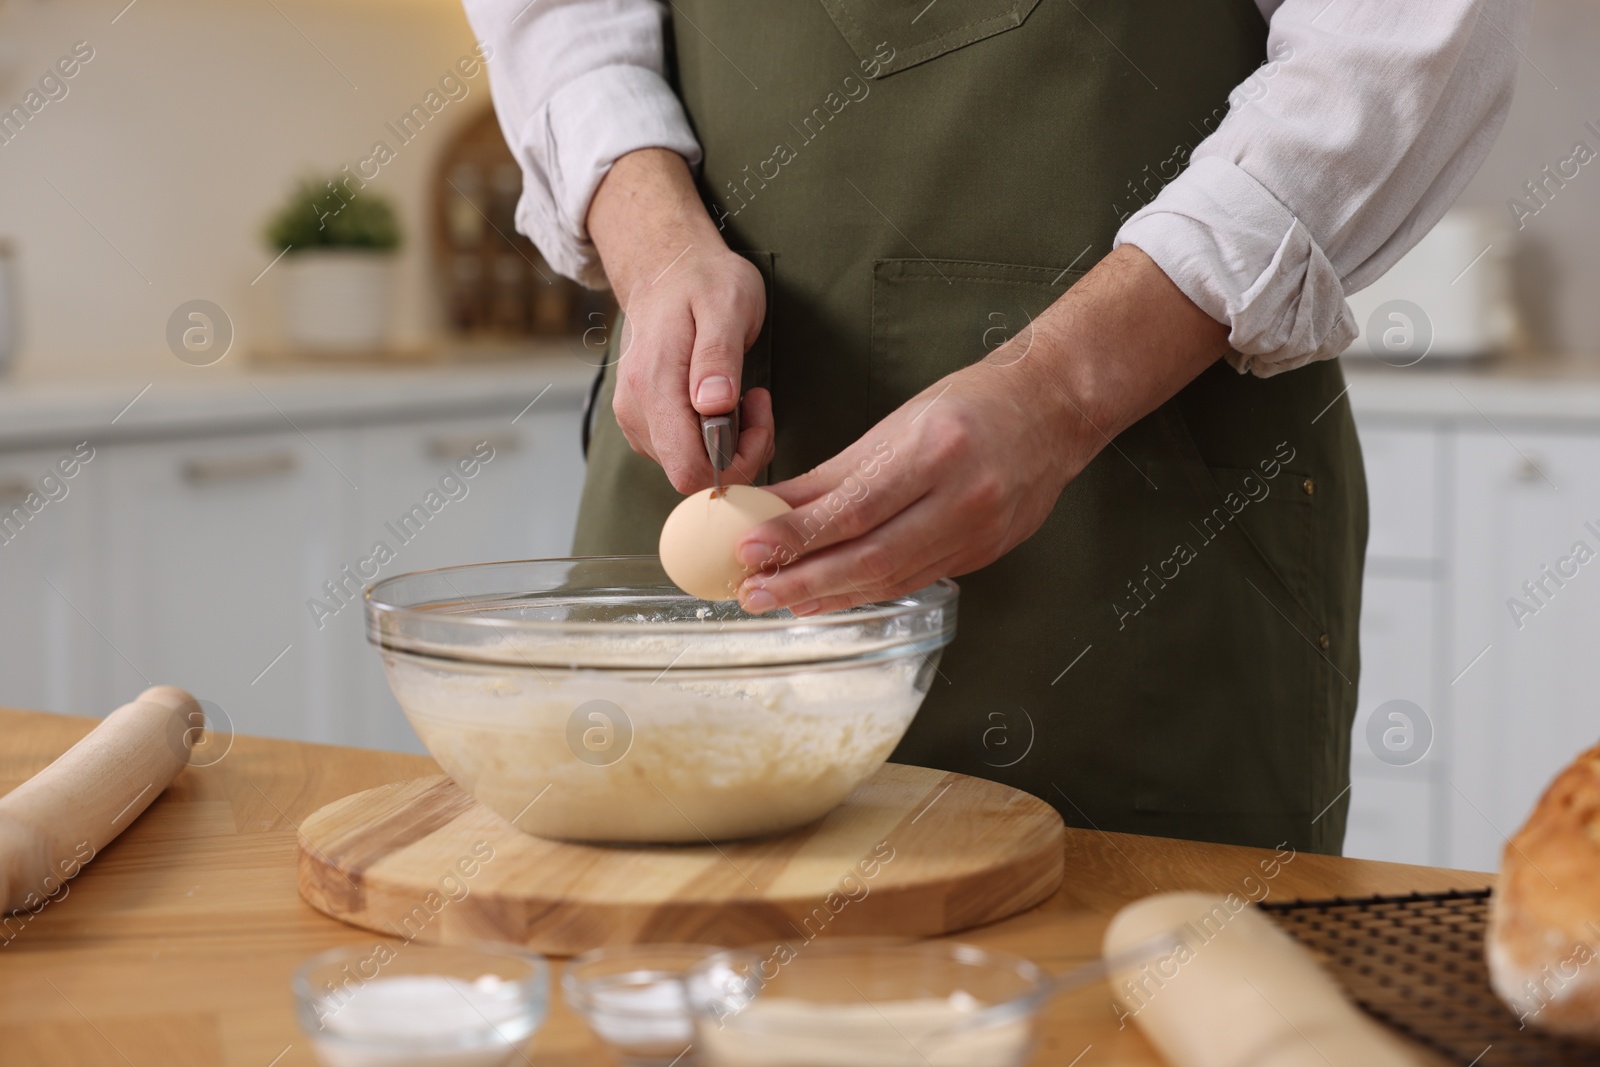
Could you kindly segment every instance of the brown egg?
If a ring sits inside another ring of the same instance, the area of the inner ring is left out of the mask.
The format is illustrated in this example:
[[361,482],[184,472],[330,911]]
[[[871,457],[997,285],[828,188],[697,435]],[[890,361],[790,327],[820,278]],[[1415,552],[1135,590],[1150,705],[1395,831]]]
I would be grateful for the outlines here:
[[782,499],[761,488],[735,484],[714,495],[710,488],[687,497],[670,514],[663,526],[659,543],[660,560],[669,577],[686,593],[703,600],[724,601],[736,599],[736,589],[749,572],[734,556],[735,541],[748,529],[792,510]]

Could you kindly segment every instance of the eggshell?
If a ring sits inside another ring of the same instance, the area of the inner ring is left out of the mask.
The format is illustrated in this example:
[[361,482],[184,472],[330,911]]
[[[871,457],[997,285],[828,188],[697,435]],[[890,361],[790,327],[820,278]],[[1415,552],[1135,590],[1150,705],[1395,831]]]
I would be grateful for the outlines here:
[[687,497],[669,514],[660,534],[659,551],[662,564],[671,580],[691,596],[710,601],[736,600],[736,589],[749,572],[737,559],[733,551],[737,538],[752,527],[791,511],[791,507],[774,494],[753,486],[733,485],[716,494],[710,488]]

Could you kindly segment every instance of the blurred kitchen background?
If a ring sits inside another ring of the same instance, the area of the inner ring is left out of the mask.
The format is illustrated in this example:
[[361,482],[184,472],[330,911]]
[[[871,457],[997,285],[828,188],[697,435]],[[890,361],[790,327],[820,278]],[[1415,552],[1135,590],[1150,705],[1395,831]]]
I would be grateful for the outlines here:
[[[0,705],[101,715],[154,681],[182,684],[204,699],[223,730],[420,751],[364,642],[359,588],[375,576],[467,561],[566,555],[582,474],[579,417],[606,340],[610,303],[556,277],[512,226],[520,177],[494,123],[481,56],[456,0],[0,0],[0,442]],[[1539,0],[1510,124],[1454,214],[1380,285],[1352,300],[1365,333],[1345,360],[1367,459],[1373,506],[1348,852],[1360,856],[1487,869],[1547,779],[1600,732],[1600,444],[1600,169],[1575,147],[1600,148],[1600,8],[1588,0]],[[345,248],[308,248],[334,232]]]

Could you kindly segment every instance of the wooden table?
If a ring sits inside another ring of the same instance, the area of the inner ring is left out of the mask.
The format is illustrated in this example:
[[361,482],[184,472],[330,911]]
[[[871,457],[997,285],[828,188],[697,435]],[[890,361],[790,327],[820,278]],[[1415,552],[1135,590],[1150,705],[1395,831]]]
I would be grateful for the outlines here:
[[[293,1018],[288,978],[300,960],[332,946],[373,942],[374,936],[330,920],[305,905],[296,894],[295,825],[318,807],[347,794],[398,779],[438,772],[431,759],[409,755],[239,737],[223,759],[205,768],[192,767],[72,883],[68,894],[27,919],[12,917],[0,948],[0,1063],[152,1067],[291,1067],[316,1063]],[[1262,850],[1068,829],[1065,884],[1054,898],[1032,912],[960,937],[988,948],[1024,955],[1056,970],[1095,956],[1106,922],[1123,903],[1159,890],[1246,891],[1245,878],[1262,879]],[[1134,1026],[1119,1031],[1107,988],[1101,985],[1057,998],[1048,1011],[1036,1064],[1104,1067],[1160,1063]],[[1298,854],[1265,883],[1271,899],[1480,888],[1491,880],[1484,874]],[[0,709],[0,791],[9,789],[47,764],[95,723],[89,719]],[[553,1067],[606,1062],[580,1021],[557,1002],[532,1048],[532,1062]]]

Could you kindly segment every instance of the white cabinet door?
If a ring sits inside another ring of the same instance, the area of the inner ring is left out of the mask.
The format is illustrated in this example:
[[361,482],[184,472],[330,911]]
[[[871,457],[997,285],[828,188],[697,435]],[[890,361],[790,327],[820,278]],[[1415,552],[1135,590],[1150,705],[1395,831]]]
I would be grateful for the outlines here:
[[1600,655],[1596,655],[1596,635],[1600,635],[1600,437],[1510,430],[1506,436],[1487,428],[1459,435],[1453,510],[1455,548],[1453,602],[1448,608],[1452,636],[1445,673],[1455,709],[1455,727],[1451,732],[1451,863],[1476,869],[1494,868],[1506,836],[1518,829],[1548,781],[1582,749],[1600,739]]
[[1369,775],[1353,779],[1344,855],[1357,858],[1415,864],[1428,862],[1433,849],[1432,818],[1434,803],[1430,782],[1407,776]]
[[[575,412],[532,409],[512,420],[514,413],[353,430],[361,491],[337,566],[349,564],[356,581],[345,580],[347,588],[404,572],[479,562],[568,555],[583,473]],[[323,629],[347,667],[342,701],[361,721],[361,743],[371,746],[422,751],[383,681],[379,657],[367,646],[359,597],[346,608],[322,617]]]
[[384,575],[475,562],[568,555],[583,472],[578,447],[576,412],[535,415],[530,411],[513,423],[508,415],[442,420],[356,430],[358,481],[362,484],[353,536],[365,550],[381,539],[394,549],[395,561],[383,568]]
[[1445,785],[1447,749],[1439,735],[1448,729],[1433,688],[1435,582],[1427,579],[1381,577],[1369,574],[1362,589],[1360,693],[1352,739],[1352,793],[1345,854],[1353,857],[1422,864],[1441,862],[1444,845],[1437,832],[1435,787]]
[[1426,427],[1400,427],[1362,423],[1359,432],[1368,486],[1370,525],[1367,552],[1369,560],[1422,560],[1436,558],[1435,519],[1437,504],[1439,451],[1437,431]]
[[87,442],[80,445],[0,454],[0,610],[0,705],[99,716],[136,695],[137,690],[112,692],[108,663],[115,654],[90,619],[105,619],[104,575],[95,532],[102,527],[108,478],[105,450]]
[[105,457],[112,492],[105,534],[108,543],[110,596],[93,614],[117,652],[106,654],[118,692],[134,692],[148,683],[174,683],[221,707],[236,732],[327,741],[352,740],[331,697],[336,659],[332,644],[318,634],[303,602],[337,571],[333,549],[357,491],[343,434],[286,432],[114,446]]

